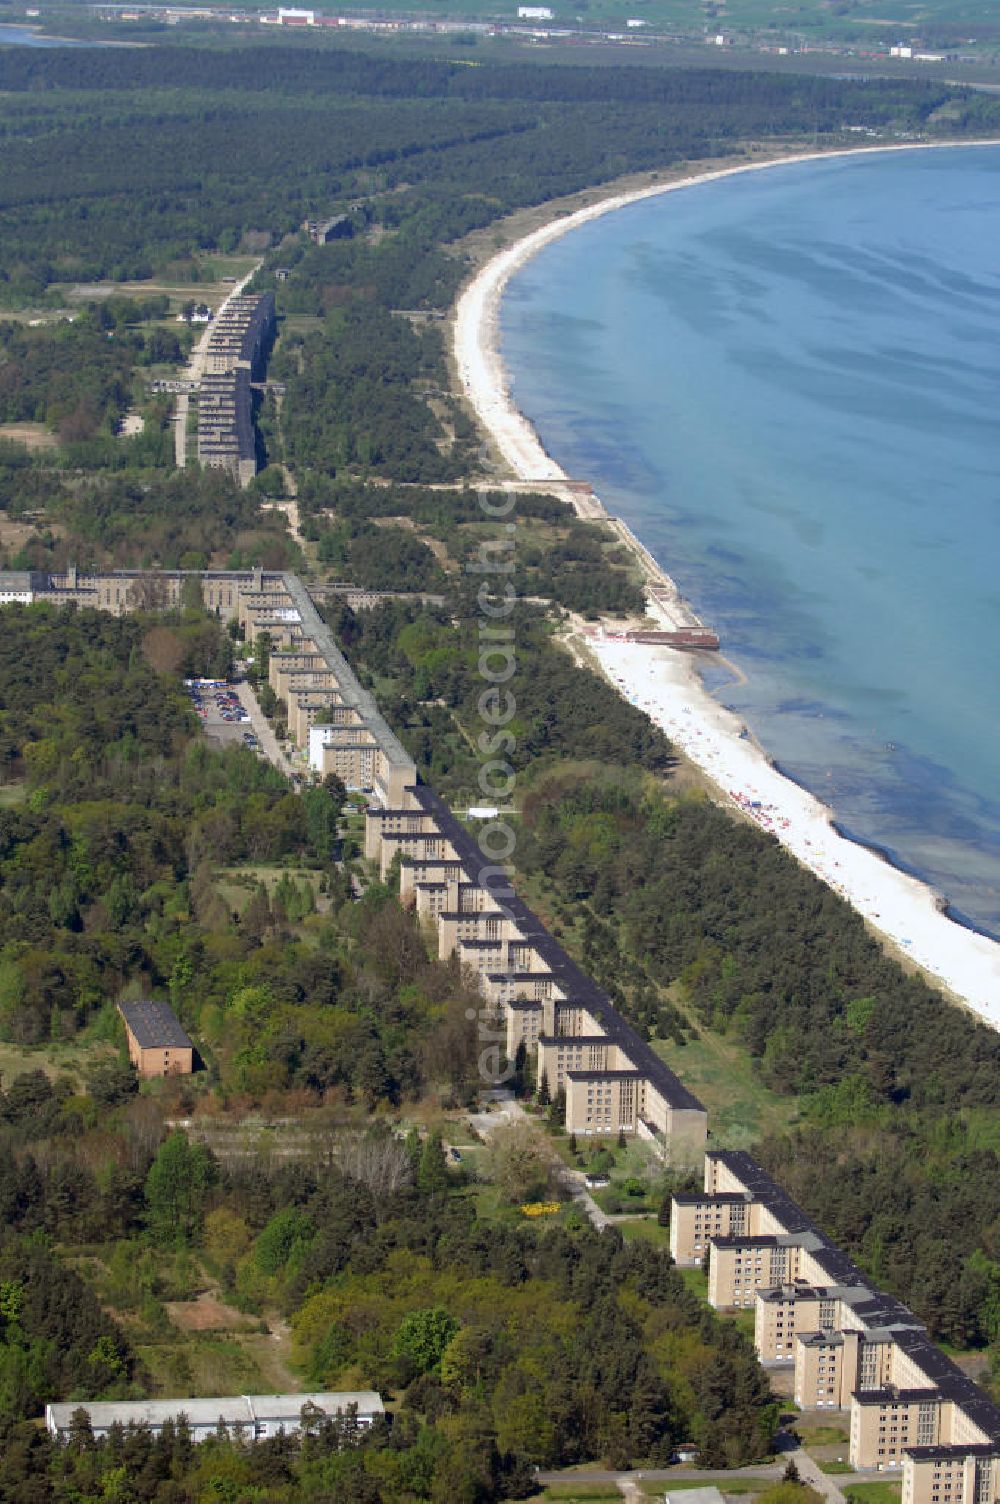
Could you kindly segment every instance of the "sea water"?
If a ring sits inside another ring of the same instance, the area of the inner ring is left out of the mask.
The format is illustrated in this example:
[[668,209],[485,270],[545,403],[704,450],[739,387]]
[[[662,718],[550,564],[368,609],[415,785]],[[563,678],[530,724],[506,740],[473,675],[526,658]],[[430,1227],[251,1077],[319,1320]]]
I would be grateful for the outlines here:
[[786,165],[679,190],[608,214],[551,244],[511,280],[501,308],[501,346],[516,405],[532,420],[545,447],[573,477],[591,481],[609,511],[625,518],[712,627],[746,683],[716,671],[707,682],[749,725],[781,767],[827,802],[845,833],[875,845],[943,893],[957,918],[1000,935],[1000,147],[890,153]]
[[54,37],[30,28],[3,24],[0,28],[0,47],[13,46],[22,46],[38,48],[85,48],[90,49],[95,47],[116,44]]

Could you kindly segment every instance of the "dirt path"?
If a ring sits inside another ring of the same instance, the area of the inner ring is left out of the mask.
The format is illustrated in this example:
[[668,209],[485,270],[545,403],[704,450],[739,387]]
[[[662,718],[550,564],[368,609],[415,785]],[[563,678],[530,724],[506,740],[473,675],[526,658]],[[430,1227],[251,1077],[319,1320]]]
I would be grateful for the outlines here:
[[266,509],[280,513],[285,517],[289,532],[305,556],[308,557],[308,544],[300,529],[300,516],[297,499],[297,485],[293,474],[283,463],[280,467],[283,475],[285,498],[281,501],[274,501],[266,504]]

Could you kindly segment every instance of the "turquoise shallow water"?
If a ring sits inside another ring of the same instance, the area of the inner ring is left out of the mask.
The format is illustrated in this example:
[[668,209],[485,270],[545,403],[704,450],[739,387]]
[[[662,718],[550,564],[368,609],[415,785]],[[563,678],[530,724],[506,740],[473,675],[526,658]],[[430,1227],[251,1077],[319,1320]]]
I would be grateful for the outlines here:
[[783,768],[822,797],[849,834],[876,845],[943,891],[957,917],[1000,935],[1000,147],[904,153],[785,166],[676,192],[605,216],[550,245],[511,281],[501,311],[501,346],[516,403],[533,421],[546,448],[572,475],[592,481],[609,510],[624,517],[722,637],[725,653],[749,675],[747,685],[716,684],[719,698],[739,711]]

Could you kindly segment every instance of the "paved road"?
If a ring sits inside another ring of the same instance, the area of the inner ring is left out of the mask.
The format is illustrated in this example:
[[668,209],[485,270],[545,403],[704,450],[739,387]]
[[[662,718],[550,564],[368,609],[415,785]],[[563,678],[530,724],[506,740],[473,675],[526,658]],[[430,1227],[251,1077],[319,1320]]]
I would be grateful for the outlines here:
[[660,1469],[643,1469],[625,1472],[605,1470],[584,1471],[572,1470],[539,1472],[537,1478],[538,1484],[577,1482],[615,1484],[620,1488],[624,1482],[634,1484],[641,1480],[669,1483],[697,1481],[706,1485],[716,1485],[723,1489],[726,1482],[744,1478],[764,1479],[769,1483],[779,1480],[783,1475],[786,1464],[782,1462],[729,1470],[695,1470],[676,1467]]
[[[670,1483],[693,1482],[718,1486],[723,1493],[727,1482],[750,1478],[773,1482],[782,1479],[787,1465],[788,1455],[775,1462],[729,1470],[703,1470],[687,1468],[644,1469],[627,1472],[600,1470],[582,1472],[573,1470],[539,1472],[537,1479],[540,1486],[552,1483],[584,1482],[616,1485],[627,1499],[641,1497],[636,1485],[640,1480],[663,1482],[668,1492]],[[868,1474],[830,1476],[822,1471],[811,1456],[800,1448],[791,1455],[802,1482],[815,1489],[830,1504],[847,1504],[840,1487],[856,1482],[871,1482],[874,1475]]]
[[574,1200],[579,1204],[597,1231],[604,1231],[611,1223],[611,1219],[605,1214],[591,1195],[585,1184],[585,1172],[563,1169],[564,1176],[571,1186]]
[[[189,394],[183,393],[178,395],[175,411],[175,461],[177,468],[185,468],[187,459],[187,427],[189,408]],[[207,325],[193,349],[187,366],[182,374],[182,379],[200,382],[206,355],[213,330],[213,321]],[[241,294],[263,262],[258,262],[247,276],[234,285],[215,313],[216,318],[233,298]]]
[[249,716],[251,724],[265,756],[288,778],[292,778],[296,772],[279,745],[277,739],[260,706],[253,689],[247,681],[241,681],[235,687],[241,703]]
[[824,1473],[812,1457],[800,1447],[792,1456],[802,1482],[814,1488],[830,1504],[846,1504],[845,1497],[840,1488],[836,1477]]

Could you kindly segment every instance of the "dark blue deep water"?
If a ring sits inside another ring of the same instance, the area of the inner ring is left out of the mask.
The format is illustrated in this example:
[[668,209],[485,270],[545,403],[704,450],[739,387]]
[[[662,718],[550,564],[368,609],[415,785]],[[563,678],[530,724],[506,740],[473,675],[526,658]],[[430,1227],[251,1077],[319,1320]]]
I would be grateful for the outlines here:
[[945,893],[957,916],[1000,935],[1000,148],[958,148],[789,165],[676,192],[608,215],[549,246],[511,282],[502,309],[502,348],[517,404],[534,423],[547,450],[574,476],[592,481],[609,510],[625,518],[723,638],[724,652],[748,675],[747,685],[719,684],[718,697],[739,711],[781,766],[823,798],[851,834],[877,845]]

